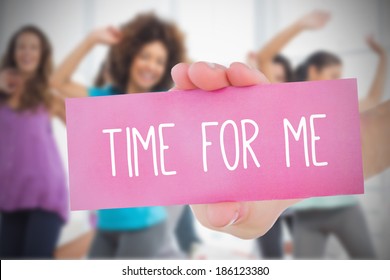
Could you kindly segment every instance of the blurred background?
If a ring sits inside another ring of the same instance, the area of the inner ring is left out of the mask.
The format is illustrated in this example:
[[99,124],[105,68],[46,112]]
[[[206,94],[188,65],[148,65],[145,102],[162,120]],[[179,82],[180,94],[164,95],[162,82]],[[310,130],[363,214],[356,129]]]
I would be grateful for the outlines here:
[[[195,1],[185,0],[109,0],[70,0],[64,1],[42,0],[25,1],[21,0],[0,0],[0,54],[4,53],[11,35],[22,25],[33,24],[41,28],[48,36],[54,48],[54,59],[56,64],[60,63],[79,42],[95,28],[108,25],[118,26],[140,13],[152,11],[164,18],[174,21],[185,34],[185,42],[189,58],[194,61],[204,60],[216,62],[227,66],[234,61],[246,62],[248,52],[259,50],[276,34],[310,11],[320,9],[328,11],[331,15],[329,23],[320,30],[305,32],[296,37],[282,50],[282,54],[289,58],[294,68],[311,53],[318,50],[326,50],[337,54],[343,61],[343,77],[357,77],[359,87],[359,95],[362,99],[368,91],[375,74],[379,58],[366,43],[366,35],[372,35],[383,47],[388,54],[390,50],[390,1],[382,0],[330,0],[326,1],[314,0],[199,0]],[[377,255],[381,258],[390,259],[390,172],[387,171],[365,182],[365,195],[359,196]],[[190,257],[199,259],[262,258],[255,240],[241,240],[228,235],[211,231],[201,226],[195,220],[195,230],[201,242],[193,247]],[[83,257],[83,248],[87,248],[93,234],[93,224],[90,212],[72,212],[68,224],[63,228],[58,246],[57,258],[70,258]],[[103,46],[97,46],[85,59],[75,73],[74,79],[88,85],[92,84],[108,49]],[[66,132],[65,126],[54,118],[53,123],[55,136],[65,167],[67,167]],[[346,251],[337,239],[331,236],[326,245],[325,258],[336,259],[348,258]],[[285,258],[292,258],[293,243],[292,235],[283,222],[282,227]],[[183,207],[168,207],[169,219],[169,226],[173,230]],[[390,73],[387,72],[386,84],[382,99],[387,100],[390,96]],[[70,245],[77,240],[81,242],[78,251]]]

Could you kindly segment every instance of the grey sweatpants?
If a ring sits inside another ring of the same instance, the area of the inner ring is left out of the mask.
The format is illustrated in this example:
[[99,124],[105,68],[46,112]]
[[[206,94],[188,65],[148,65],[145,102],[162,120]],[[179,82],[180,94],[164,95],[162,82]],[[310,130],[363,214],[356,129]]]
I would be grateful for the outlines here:
[[89,258],[95,259],[99,258],[104,259],[111,259],[115,258],[124,259],[179,259],[184,257],[179,251],[169,230],[165,221],[154,226],[145,229],[130,231],[109,231],[97,230],[96,234],[89,253]]
[[352,259],[371,259],[375,258],[375,254],[374,249],[367,225],[361,207],[357,205],[342,207],[331,209],[312,210],[296,211],[294,223],[294,254],[296,258],[303,259],[319,259],[324,257],[325,247],[327,239],[330,234],[334,234],[344,247]]

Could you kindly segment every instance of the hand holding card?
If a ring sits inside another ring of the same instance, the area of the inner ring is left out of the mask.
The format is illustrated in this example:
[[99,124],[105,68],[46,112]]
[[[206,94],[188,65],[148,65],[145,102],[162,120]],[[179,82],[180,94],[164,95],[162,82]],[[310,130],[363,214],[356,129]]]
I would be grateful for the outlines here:
[[[172,69],[177,91],[170,92],[124,95],[67,100],[67,119],[71,206],[73,210],[115,208],[180,204],[194,204],[193,208],[198,218],[205,226],[247,238],[264,233],[272,224],[280,213],[297,199],[316,196],[363,193],[359,119],[355,79],[344,80],[268,85],[262,73],[235,62],[227,69],[221,66],[199,62],[192,65],[180,64]],[[264,202],[239,202],[259,200]]]
[[[242,238],[251,239],[265,234],[272,226],[281,213],[290,206],[300,200],[281,200],[250,202],[227,202],[211,204],[204,204],[192,205],[193,212],[201,224],[206,227],[215,230],[228,233]],[[268,84],[269,82],[263,74],[255,69],[250,69],[245,64],[237,63],[233,63],[227,70],[220,66],[215,66],[211,67],[205,63],[200,62],[190,65],[182,63],[175,66],[172,70],[172,76],[177,89],[192,89],[199,88],[207,90],[214,90],[222,87],[231,85],[236,86],[249,86],[259,84]],[[213,77],[211,80],[207,77]]]

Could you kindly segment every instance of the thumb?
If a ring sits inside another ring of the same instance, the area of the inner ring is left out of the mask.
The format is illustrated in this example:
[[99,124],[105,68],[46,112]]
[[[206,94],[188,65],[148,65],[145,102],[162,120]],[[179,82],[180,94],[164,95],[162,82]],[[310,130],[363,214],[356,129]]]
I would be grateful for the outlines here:
[[230,226],[234,224],[243,219],[243,217],[247,215],[248,207],[246,203],[242,202],[223,202],[225,203],[208,204],[206,207],[206,217],[210,226],[218,228]]

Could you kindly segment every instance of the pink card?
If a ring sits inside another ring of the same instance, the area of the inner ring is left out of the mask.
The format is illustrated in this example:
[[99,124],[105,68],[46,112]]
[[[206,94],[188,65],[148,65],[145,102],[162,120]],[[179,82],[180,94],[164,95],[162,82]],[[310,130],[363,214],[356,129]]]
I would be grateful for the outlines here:
[[363,193],[363,181],[357,87],[355,79],[329,81],[275,84],[240,88],[231,87],[212,92],[207,92],[200,90],[118,95],[114,96],[66,99],[71,209],[75,210],[182,204],[210,203],[215,202],[285,199]]

